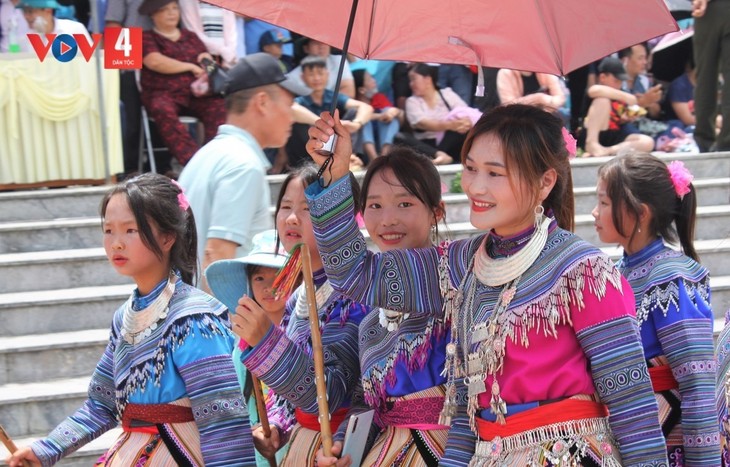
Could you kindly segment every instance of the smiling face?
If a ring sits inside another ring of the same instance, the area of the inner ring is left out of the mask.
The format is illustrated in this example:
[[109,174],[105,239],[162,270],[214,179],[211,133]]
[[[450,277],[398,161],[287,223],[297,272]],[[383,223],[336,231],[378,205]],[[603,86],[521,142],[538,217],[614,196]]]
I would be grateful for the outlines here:
[[388,251],[394,249],[417,248],[424,248],[430,246],[431,242],[429,237],[432,225],[436,222],[435,216],[423,202],[406,190],[398,180],[390,168],[385,168],[374,175],[369,184],[365,208],[363,215],[365,226],[371,238],[381,251]]
[[295,177],[287,185],[276,216],[276,227],[279,238],[286,251],[290,251],[298,243],[305,243],[309,248],[312,259],[314,271],[321,267],[321,263],[311,221],[309,210],[304,191],[305,187],[301,179]]
[[508,173],[503,149],[499,139],[489,133],[476,136],[464,163],[461,185],[471,204],[470,218],[471,224],[481,230],[494,230],[499,236],[509,236],[525,230],[534,223],[534,203],[531,195],[520,181],[518,173]]
[[114,194],[110,199],[106,207],[103,220],[104,243],[104,249],[109,260],[119,274],[133,278],[137,285],[141,294],[149,293],[154,287],[158,283],[169,274],[169,252],[174,242],[171,236],[160,234],[157,225],[150,219],[150,225],[152,229],[154,238],[162,250],[164,259],[159,259],[144,243],[141,238],[136,220],[125,195],[121,194]]

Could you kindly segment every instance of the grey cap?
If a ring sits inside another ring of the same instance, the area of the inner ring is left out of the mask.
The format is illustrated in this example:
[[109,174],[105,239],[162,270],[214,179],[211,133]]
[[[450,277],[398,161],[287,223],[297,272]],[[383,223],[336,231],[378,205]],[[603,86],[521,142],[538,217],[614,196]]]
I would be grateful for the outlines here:
[[624,66],[621,60],[617,58],[611,57],[606,57],[599,63],[598,69],[599,73],[605,73],[614,75],[618,79],[623,81],[629,79]]
[[273,84],[277,84],[297,96],[309,95],[312,91],[302,84],[286,76],[283,72],[278,62],[272,55],[265,53],[255,53],[239,59],[235,66],[228,71],[228,78],[226,82],[225,94],[229,95],[238,91]]

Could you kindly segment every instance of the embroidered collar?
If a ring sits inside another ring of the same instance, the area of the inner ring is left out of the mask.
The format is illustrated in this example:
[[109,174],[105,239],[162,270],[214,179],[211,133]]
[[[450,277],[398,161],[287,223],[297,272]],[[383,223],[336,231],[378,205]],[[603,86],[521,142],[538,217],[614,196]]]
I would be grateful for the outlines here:
[[664,243],[661,237],[657,237],[657,238],[638,252],[631,254],[624,252],[622,260],[622,266],[632,268],[646,261],[654,256],[664,249],[665,247]]

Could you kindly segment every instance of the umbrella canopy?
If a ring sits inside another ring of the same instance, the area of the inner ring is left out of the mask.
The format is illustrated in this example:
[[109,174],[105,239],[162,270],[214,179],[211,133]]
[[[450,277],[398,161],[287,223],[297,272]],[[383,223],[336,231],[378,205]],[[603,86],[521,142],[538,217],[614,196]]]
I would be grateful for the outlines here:
[[[477,64],[476,55],[484,66],[564,75],[573,70],[616,51],[678,29],[663,0],[421,0],[408,2],[404,0],[359,0],[348,51],[361,58],[464,64]],[[221,7],[280,26],[338,48],[343,45],[352,2],[343,0],[205,0]],[[460,42],[449,37],[458,39],[472,47],[474,52],[453,42]]]
[[652,51],[651,55],[652,59],[651,71],[655,79],[663,81],[670,82],[683,74],[687,63],[693,55],[693,45],[692,38],[694,33],[693,28],[688,28],[680,31],[667,34],[658,42]]

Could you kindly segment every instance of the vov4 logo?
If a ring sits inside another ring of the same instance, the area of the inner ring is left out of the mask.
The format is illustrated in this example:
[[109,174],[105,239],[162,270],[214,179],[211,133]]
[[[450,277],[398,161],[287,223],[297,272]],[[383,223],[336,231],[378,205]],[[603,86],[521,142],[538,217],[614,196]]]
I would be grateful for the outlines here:
[[142,28],[105,28],[103,35],[97,33],[91,35],[91,41],[83,34],[45,34],[45,40],[38,34],[31,33],[27,34],[29,40],[39,60],[43,62],[50,52],[57,61],[65,63],[75,59],[79,52],[88,63],[103,37],[104,58],[104,67],[111,69],[142,69]]

